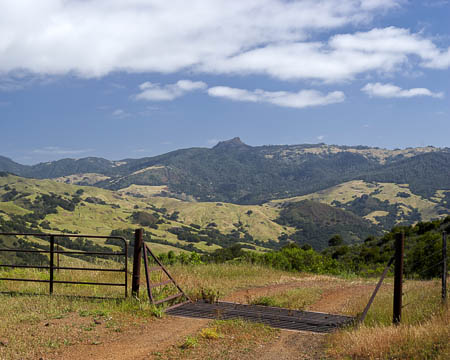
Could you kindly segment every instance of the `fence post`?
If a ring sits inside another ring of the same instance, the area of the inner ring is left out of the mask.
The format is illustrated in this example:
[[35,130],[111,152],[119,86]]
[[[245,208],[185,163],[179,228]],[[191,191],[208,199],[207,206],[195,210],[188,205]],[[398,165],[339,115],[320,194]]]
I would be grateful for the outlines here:
[[53,290],[54,272],[54,236],[50,236],[50,283],[49,290],[51,296],[53,294]]
[[134,250],[133,265],[132,288],[132,296],[139,297],[140,276],[141,264],[142,253],[143,235],[143,229],[136,229],[135,232]]
[[442,300],[444,304],[447,302],[447,233],[444,231],[442,234]]
[[396,234],[395,243],[395,260],[394,283],[394,290],[393,313],[393,323],[397,324],[401,322],[402,300],[403,271],[404,245],[405,236],[404,232]]

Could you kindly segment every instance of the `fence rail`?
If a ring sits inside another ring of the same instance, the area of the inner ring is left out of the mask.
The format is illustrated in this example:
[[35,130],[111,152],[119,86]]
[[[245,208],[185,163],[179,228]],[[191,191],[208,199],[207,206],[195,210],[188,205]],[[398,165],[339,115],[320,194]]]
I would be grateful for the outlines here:
[[[33,253],[49,253],[49,266],[37,265],[1,264],[0,267],[15,268],[32,268],[45,270],[49,270],[49,280],[17,278],[8,278],[4,277],[0,279],[6,281],[17,281],[32,282],[49,283],[49,293],[53,294],[54,284],[72,284],[89,285],[112,286],[119,286],[124,287],[124,296],[128,297],[128,246],[127,242],[123,237],[113,236],[84,235],[76,234],[58,234],[18,233],[10,233],[2,232],[0,236],[24,236],[45,237],[49,238],[50,250],[38,250],[14,248],[0,248],[0,252]],[[59,237],[78,238],[113,239],[117,239],[124,242],[123,252],[98,252],[68,251],[55,249],[55,239]],[[124,267],[120,269],[69,267],[59,266],[59,254],[74,255],[88,255],[111,256],[120,256],[124,257]],[[115,272],[124,272],[124,283],[91,282],[67,281],[63,280],[54,280],[54,270],[92,271]],[[55,265],[55,253],[57,256],[57,265]]]

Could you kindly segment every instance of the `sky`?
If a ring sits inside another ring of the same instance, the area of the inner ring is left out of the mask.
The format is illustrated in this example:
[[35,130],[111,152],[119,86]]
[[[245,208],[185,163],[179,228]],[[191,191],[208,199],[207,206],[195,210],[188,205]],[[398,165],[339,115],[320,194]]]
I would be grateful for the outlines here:
[[112,160],[153,156],[182,148],[214,146],[217,142],[238,136],[251,146],[265,145],[318,143],[399,148],[422,146],[450,147],[450,1],[436,0],[169,0],[0,0],[0,154],[23,164],[32,164],[64,158],[103,157]]

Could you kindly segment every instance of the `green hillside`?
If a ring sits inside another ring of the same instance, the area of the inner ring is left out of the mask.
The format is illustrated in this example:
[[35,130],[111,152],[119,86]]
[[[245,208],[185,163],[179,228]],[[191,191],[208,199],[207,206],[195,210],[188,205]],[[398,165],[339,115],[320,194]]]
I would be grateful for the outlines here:
[[139,159],[126,159],[118,161],[111,161],[99,158],[66,159],[29,166],[20,165],[7,158],[0,158],[0,170],[11,172],[20,176],[57,179],[62,182],[94,186],[115,190],[125,189],[134,186],[149,186],[161,188],[161,194],[185,200],[224,202],[239,204],[262,204],[270,200],[287,198],[305,195],[326,189],[353,180],[401,184],[408,184],[412,193],[430,199],[440,190],[450,190],[450,178],[447,170],[450,164],[450,149],[429,147],[390,150],[360,146],[342,146],[319,144],[256,146],[245,145],[238,137],[230,140],[221,142],[212,148],[193,148],[177,150],[163,155]]
[[328,240],[338,233],[347,243],[356,243],[370,236],[377,236],[381,234],[381,229],[362,218],[349,211],[338,209],[322,203],[314,202],[310,200],[304,200],[299,202],[283,203],[279,216],[276,221],[281,224],[295,227],[297,231],[289,237],[292,240],[299,245],[310,244],[316,249],[323,249],[328,246]]
[[312,200],[330,205],[353,212],[354,214],[369,220],[375,224],[380,226],[385,230],[389,230],[394,226],[402,224],[412,224],[418,221],[427,221],[445,216],[450,213],[450,202],[448,198],[450,194],[450,190],[437,190],[433,197],[427,198],[423,197],[412,192],[408,184],[401,184],[377,182],[368,182],[360,180],[354,180],[337,185],[311,194],[285,199],[276,200],[269,203],[274,206],[278,206],[285,202],[289,203],[305,200]]
[[279,247],[289,241],[294,241],[300,244],[308,243],[318,249],[323,248],[329,237],[340,233],[351,242],[361,241],[370,234],[373,235],[379,232],[371,223],[347,211],[311,201],[292,205],[296,210],[301,209],[301,216],[288,214],[288,209],[292,210],[290,205],[279,207],[272,204],[254,205],[240,205],[218,202],[190,202],[156,195],[145,187],[132,187],[125,191],[112,191],[94,187],[71,185],[50,180],[35,180],[4,174],[0,178],[0,223],[2,231],[61,232],[109,235],[113,231],[127,234],[127,238],[132,238],[132,228],[143,227],[148,236],[148,240],[153,242],[158,251],[181,250],[207,252],[238,243],[245,244],[249,249],[261,250]]
[[[0,209],[1,231],[48,231],[83,233],[103,235],[109,235],[112,230],[125,230],[142,226],[160,251],[179,250],[212,251],[219,247],[235,242],[252,242],[257,247],[269,241],[277,242],[282,233],[292,233],[293,229],[282,226],[274,222],[278,215],[277,210],[269,206],[241,206],[232,204],[184,202],[176,199],[146,196],[136,193],[128,194],[92,187],[70,185],[49,180],[35,180],[4,174],[0,178]],[[183,239],[176,228],[199,235],[194,239]]]

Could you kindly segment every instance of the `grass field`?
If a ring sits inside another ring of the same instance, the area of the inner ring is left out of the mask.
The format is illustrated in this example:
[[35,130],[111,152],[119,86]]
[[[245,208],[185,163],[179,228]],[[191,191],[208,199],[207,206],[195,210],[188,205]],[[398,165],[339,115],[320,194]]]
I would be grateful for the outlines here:
[[[310,194],[291,198],[271,201],[270,204],[275,205],[285,202],[294,202],[304,200],[312,200],[332,205],[332,202],[336,200],[344,204],[353,201],[354,199],[363,195],[370,195],[382,201],[387,201],[391,204],[400,204],[403,211],[407,214],[411,212],[411,208],[417,208],[424,222],[439,217],[439,210],[440,202],[443,196],[443,190],[437,191],[436,196],[431,199],[426,199],[411,192],[408,184],[380,183],[371,183],[360,180],[354,180],[346,182],[333,187]],[[365,217],[375,223],[374,216],[379,216],[388,215],[388,213],[378,211]],[[407,194],[408,198],[397,195],[400,193]],[[399,214],[398,221],[401,221],[401,215]]]
[[[113,345],[115,341],[122,341],[138,331],[162,331],[167,323],[181,327],[187,321],[183,319],[156,318],[161,313],[150,306],[146,297],[145,287],[141,286],[141,300],[123,298],[122,290],[110,287],[74,285],[55,285],[55,296],[46,296],[48,285],[44,284],[0,281],[0,351],[0,359],[65,358],[66,351],[77,352],[80,346],[94,346],[106,343]],[[391,326],[392,310],[392,279],[387,279],[375,301],[362,327],[344,329],[327,336],[310,334],[306,341],[313,341],[314,349],[320,353],[320,358],[341,359],[446,359],[449,353],[449,313],[440,303],[440,283],[436,281],[406,281],[404,304],[412,303],[404,308],[402,326]],[[205,265],[175,265],[169,268],[172,274],[192,298],[200,298],[202,291],[217,294],[221,299],[351,315],[356,316],[363,310],[377,279],[347,278],[278,271],[270,268],[243,264]],[[147,358],[160,359],[251,359],[258,354],[276,352],[285,333],[262,326],[239,321],[211,322],[174,338],[162,348],[156,350]],[[73,280],[122,281],[115,273],[96,273],[72,272],[66,275],[58,274],[59,278],[69,277]],[[23,276],[43,279],[49,275],[38,270],[19,269],[12,271],[0,270],[0,276]],[[89,299],[85,296],[118,297],[116,300]],[[14,295],[2,293],[11,291],[20,292]]]
[[[24,215],[31,212],[22,205],[24,199],[34,200],[39,194],[48,194],[53,193],[61,196],[66,199],[71,199],[77,191],[82,190],[81,203],[76,206],[74,211],[68,211],[58,207],[56,214],[50,214],[45,217],[51,227],[63,230],[78,231],[85,234],[109,235],[112,229],[120,229],[133,228],[140,225],[132,224],[131,215],[135,211],[153,212],[152,207],[165,208],[168,214],[178,213],[178,220],[168,220],[154,229],[144,226],[145,231],[153,234],[156,239],[187,245],[187,242],[178,240],[177,236],[167,231],[170,227],[180,227],[184,225],[197,224],[204,228],[211,223],[215,223],[217,229],[223,233],[229,233],[237,228],[237,224],[241,223],[242,228],[259,241],[276,240],[283,233],[293,233],[293,228],[282,226],[274,222],[278,215],[279,210],[267,205],[243,206],[224,203],[209,203],[181,201],[173,198],[153,196],[164,189],[160,187],[147,187],[134,185],[128,189],[124,189],[117,192],[93,187],[72,185],[48,180],[39,180],[22,178],[10,175],[5,177],[0,177],[0,198],[9,191],[4,188],[13,188],[22,195],[10,202],[0,201],[0,216],[9,220],[8,214]],[[177,251],[175,247],[168,245],[157,245],[157,251]],[[200,250],[207,250],[212,251],[220,246],[205,247],[205,244],[193,244]],[[100,204],[87,202],[86,198],[96,198],[106,203]]]

